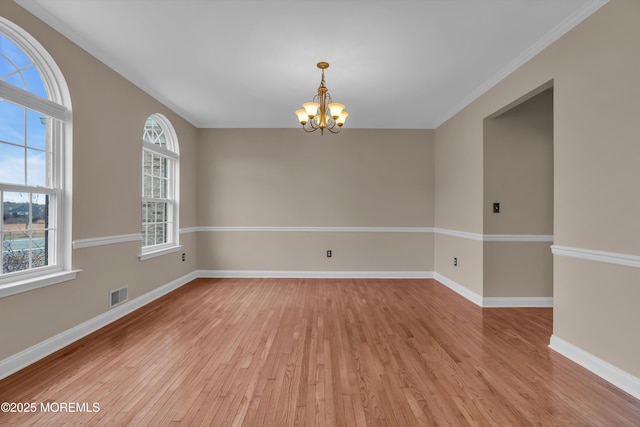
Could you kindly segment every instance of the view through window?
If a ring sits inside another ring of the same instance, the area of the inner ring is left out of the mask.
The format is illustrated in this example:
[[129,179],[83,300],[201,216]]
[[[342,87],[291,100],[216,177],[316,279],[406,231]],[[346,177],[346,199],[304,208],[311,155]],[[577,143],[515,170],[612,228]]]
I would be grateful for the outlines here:
[[178,157],[177,150],[177,142],[172,128],[167,119],[157,113],[147,119],[143,130],[142,183],[142,222],[143,252],[159,249],[177,244],[177,209],[176,202],[177,190],[176,182]]
[[[50,98],[40,73],[31,58],[12,41],[0,33],[0,80],[2,89],[0,103],[0,212],[2,216],[2,226],[0,230],[0,239],[2,244],[1,267],[2,275],[45,267],[56,262],[55,244],[57,227],[52,220],[52,205],[57,204],[59,191],[52,178],[52,149],[53,127],[60,126],[54,118],[30,107],[35,97]],[[23,98],[11,88],[18,88],[35,96]]]

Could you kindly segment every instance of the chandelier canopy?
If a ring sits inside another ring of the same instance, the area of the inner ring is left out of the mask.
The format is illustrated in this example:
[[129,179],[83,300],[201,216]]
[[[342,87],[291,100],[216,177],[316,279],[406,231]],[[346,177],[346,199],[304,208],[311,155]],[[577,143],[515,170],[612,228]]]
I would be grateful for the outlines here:
[[321,82],[316,95],[313,98],[313,102],[307,102],[302,105],[304,109],[300,109],[295,112],[303,128],[307,132],[313,132],[320,129],[322,135],[325,129],[333,133],[338,133],[341,129],[345,122],[348,114],[345,110],[345,104],[333,103],[332,99],[325,84],[324,71],[330,65],[326,62],[318,62],[317,67],[322,70],[322,75]]

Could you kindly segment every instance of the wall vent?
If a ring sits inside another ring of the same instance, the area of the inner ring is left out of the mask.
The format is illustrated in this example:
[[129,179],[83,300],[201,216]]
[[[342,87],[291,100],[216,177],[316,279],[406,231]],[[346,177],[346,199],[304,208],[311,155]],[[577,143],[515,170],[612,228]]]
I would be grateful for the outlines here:
[[118,289],[114,290],[111,291],[110,296],[110,307],[113,307],[127,301],[128,297],[128,286],[125,286]]

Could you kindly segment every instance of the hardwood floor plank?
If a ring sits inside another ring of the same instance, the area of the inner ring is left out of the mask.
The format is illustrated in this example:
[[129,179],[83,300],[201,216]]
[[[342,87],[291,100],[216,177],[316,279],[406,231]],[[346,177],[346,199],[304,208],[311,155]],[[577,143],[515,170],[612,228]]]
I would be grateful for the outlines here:
[[313,426],[318,425],[316,422],[316,405],[315,405],[317,393],[315,383],[309,385],[307,389],[308,391],[305,404],[305,417],[304,426]]
[[314,388],[315,392],[314,409],[314,425],[319,426],[327,426],[332,424],[327,424],[327,414],[325,398],[325,386],[324,375],[325,377],[324,365],[318,365],[316,368],[316,383]]
[[0,425],[35,426],[89,425],[174,426],[208,425],[225,426],[430,426],[563,425],[640,426],[640,402],[548,348],[552,327],[552,309],[481,309],[433,280],[331,279],[198,279],[0,382],[0,402],[31,402],[48,405],[69,402],[98,402],[99,412],[38,411],[34,413],[0,412]]

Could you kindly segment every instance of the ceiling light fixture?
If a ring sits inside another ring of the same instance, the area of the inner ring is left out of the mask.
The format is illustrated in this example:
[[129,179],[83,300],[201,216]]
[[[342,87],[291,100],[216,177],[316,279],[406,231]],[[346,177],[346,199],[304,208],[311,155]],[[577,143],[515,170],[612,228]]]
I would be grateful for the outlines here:
[[312,102],[303,103],[303,109],[300,109],[295,112],[303,128],[307,132],[313,132],[320,129],[322,135],[325,129],[333,133],[338,133],[342,128],[346,120],[348,114],[345,110],[345,105],[338,103],[333,103],[330,95],[325,85],[324,70],[330,67],[328,62],[318,62],[317,67],[322,70],[322,79],[317,94],[313,98]]

